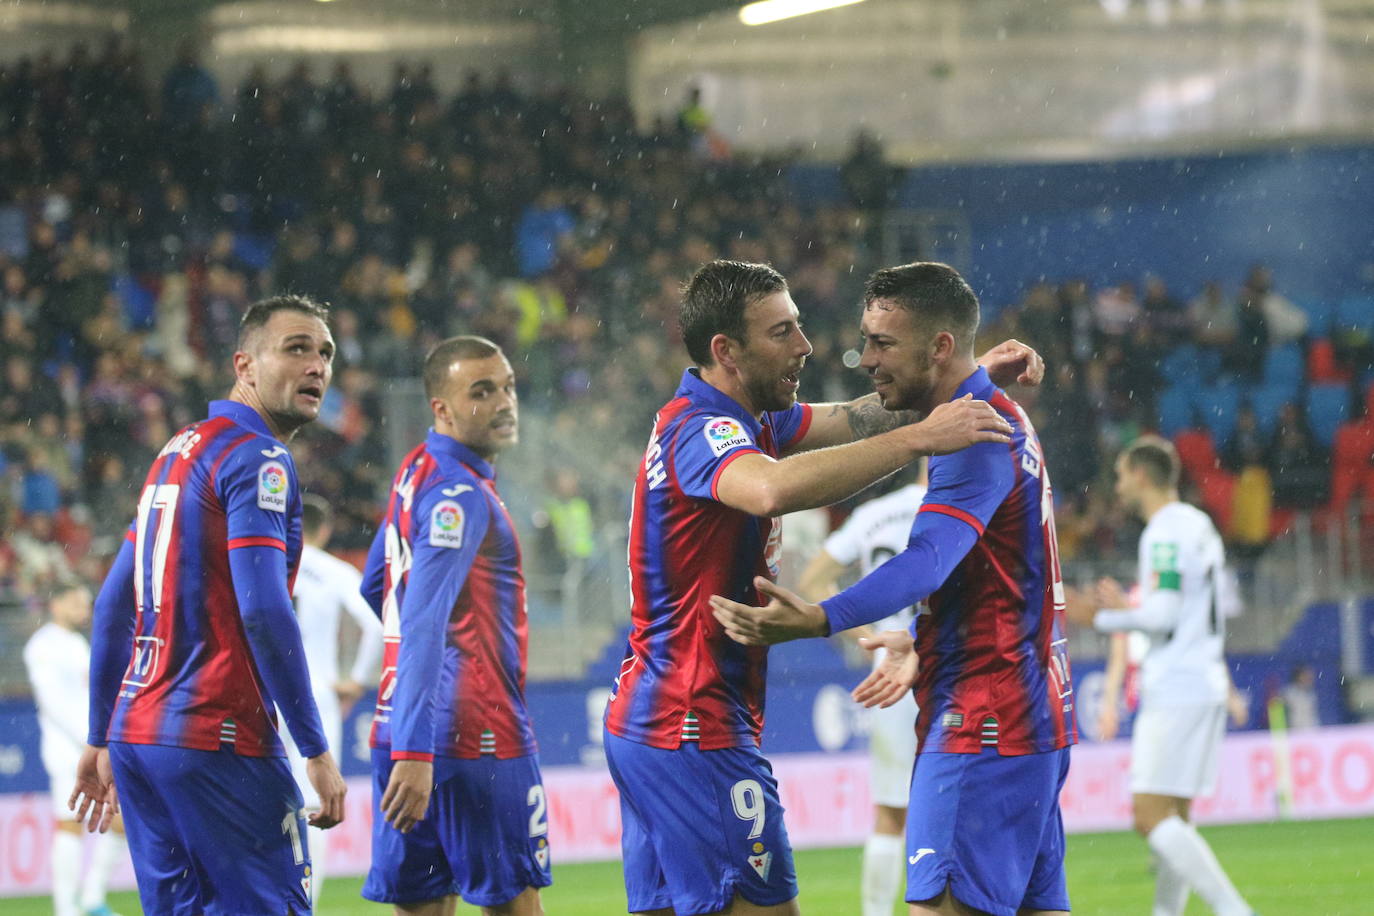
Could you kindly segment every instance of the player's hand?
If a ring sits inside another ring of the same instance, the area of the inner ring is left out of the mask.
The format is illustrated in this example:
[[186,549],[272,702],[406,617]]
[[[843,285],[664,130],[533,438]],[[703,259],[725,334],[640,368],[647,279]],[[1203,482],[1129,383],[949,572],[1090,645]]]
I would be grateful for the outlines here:
[[1233,688],[1228,691],[1226,706],[1230,719],[1234,727],[1243,728],[1248,724],[1250,717],[1250,711],[1246,698]]
[[364,686],[351,679],[345,679],[334,684],[333,689],[339,701],[341,717],[346,717],[354,706],[364,693]]
[[989,350],[977,361],[987,372],[993,383],[1002,388],[1015,384],[1037,386],[1041,384],[1045,371],[1043,359],[1033,348],[1014,339],[1010,339]]
[[320,809],[310,814],[307,819],[309,825],[322,829],[328,829],[342,822],[345,815],[344,801],[346,792],[346,785],[330,752],[326,751],[316,757],[308,758],[306,762],[307,777],[320,799]]
[[109,757],[108,748],[86,745],[77,766],[75,787],[68,800],[68,808],[75,812],[77,822],[85,824],[88,832],[106,833],[119,810],[119,806]]
[[870,636],[860,637],[859,644],[863,649],[872,652],[880,648],[887,649],[883,660],[851,693],[852,698],[867,708],[879,707],[888,708],[902,699],[914,686],[919,669],[919,660],[911,633],[901,630],[889,630]]
[[380,804],[380,809],[386,822],[402,833],[406,833],[425,817],[429,800],[433,789],[433,763],[428,761],[400,760],[394,762],[389,780]]
[[1096,587],[1096,598],[1098,607],[1116,609],[1126,608],[1130,606],[1130,601],[1129,597],[1118,581],[1108,576],[1098,580]]
[[981,442],[1009,443],[1012,427],[988,404],[967,394],[960,399],[939,405],[922,421],[913,427],[921,436],[916,451],[931,455],[948,454]]
[[1104,701],[1101,705],[1098,716],[1098,741],[1111,741],[1117,736],[1119,729],[1119,716],[1116,701],[1108,702]]
[[821,605],[809,603],[796,594],[762,577],[756,577],[754,583],[758,590],[772,599],[764,607],[753,607],[716,595],[710,598],[714,616],[733,640],[745,645],[769,645],[801,638],[826,636],[829,628],[828,621]]
[[1097,601],[1084,590],[1071,586],[1065,586],[1065,610],[1066,618],[1072,623],[1089,628],[1093,626],[1096,613],[1099,608]]

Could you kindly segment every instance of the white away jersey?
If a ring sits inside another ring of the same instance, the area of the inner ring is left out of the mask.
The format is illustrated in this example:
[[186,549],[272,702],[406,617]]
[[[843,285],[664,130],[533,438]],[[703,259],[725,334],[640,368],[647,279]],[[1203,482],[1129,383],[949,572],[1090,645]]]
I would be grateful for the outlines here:
[[1142,605],[1158,590],[1175,590],[1181,601],[1177,623],[1170,632],[1150,633],[1150,648],[1141,665],[1141,696],[1143,705],[1187,705],[1225,703],[1228,681],[1224,664],[1225,597],[1225,560],[1222,540],[1207,514],[1183,502],[1173,502],[1154,513],[1141,537],[1139,547],[1139,577]]
[[[846,565],[859,564],[862,575],[866,576],[889,559],[905,550],[919,509],[926,493],[926,486],[918,484],[910,484],[895,491],[868,501],[856,508],[846,521],[825,540],[824,549],[837,562]],[[874,630],[907,629],[914,615],[913,608],[906,608],[873,624]]]
[[88,642],[81,633],[61,627],[50,621],[37,630],[24,647],[23,658],[32,687],[37,708],[41,735],[41,755],[46,768],[73,766],[86,742],[90,651]]
[[376,683],[382,654],[381,624],[360,593],[361,573],[350,564],[310,545],[304,545],[293,597],[312,684],[312,692],[317,696],[331,691],[339,679],[339,632],[340,610],[347,611],[363,632],[350,678],[362,684]]

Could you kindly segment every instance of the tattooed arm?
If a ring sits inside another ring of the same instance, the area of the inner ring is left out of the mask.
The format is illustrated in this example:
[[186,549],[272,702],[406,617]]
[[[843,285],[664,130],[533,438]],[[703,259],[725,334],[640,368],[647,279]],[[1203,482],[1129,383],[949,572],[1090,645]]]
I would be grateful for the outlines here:
[[[811,423],[804,437],[787,450],[789,454],[832,446],[871,437],[920,420],[923,415],[914,411],[888,411],[883,408],[875,392],[848,402],[813,404]],[[1044,365],[1039,355],[1031,347],[1014,340],[1009,340],[986,352],[977,362],[988,371],[993,383],[1005,388],[1015,383],[1034,386],[1040,384],[1044,373]]]

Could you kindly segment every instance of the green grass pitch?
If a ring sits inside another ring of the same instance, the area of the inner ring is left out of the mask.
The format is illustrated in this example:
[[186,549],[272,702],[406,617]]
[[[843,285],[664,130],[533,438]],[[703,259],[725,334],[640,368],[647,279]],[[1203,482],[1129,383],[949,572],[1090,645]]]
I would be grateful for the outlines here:
[[[1240,889],[1263,916],[1365,916],[1374,911],[1374,819],[1354,819],[1203,828],[1204,834]],[[1154,887],[1145,844],[1131,833],[1073,835],[1068,838],[1067,867],[1074,912],[1083,916],[1112,916],[1148,913]],[[796,854],[803,912],[809,916],[850,916],[858,913],[859,850],[855,849],[802,850]],[[618,862],[556,867],[555,885],[544,892],[545,909],[552,916],[612,916],[626,912]],[[323,916],[381,916],[391,909],[358,899],[359,878],[329,880],[319,912]],[[0,910],[8,916],[46,916],[53,911],[45,897],[0,901]],[[112,894],[111,905],[124,916],[141,914],[134,894]],[[1209,911],[1194,894],[1187,910],[1189,916],[1201,916]],[[478,912],[460,904],[459,913]]]

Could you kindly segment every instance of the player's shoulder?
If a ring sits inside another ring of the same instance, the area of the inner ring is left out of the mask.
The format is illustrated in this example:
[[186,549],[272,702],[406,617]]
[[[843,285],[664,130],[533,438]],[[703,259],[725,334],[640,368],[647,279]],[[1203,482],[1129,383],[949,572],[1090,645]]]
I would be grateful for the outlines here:
[[[347,561],[323,550],[316,549],[311,555],[314,563],[318,565],[319,569],[333,577],[350,580],[361,578],[361,574],[356,567]],[[306,557],[303,553],[302,561],[303,565]]]
[[1158,512],[1147,527],[1147,532],[1154,539],[1204,538],[1217,532],[1210,516],[1198,507],[1178,501],[1167,505]]

